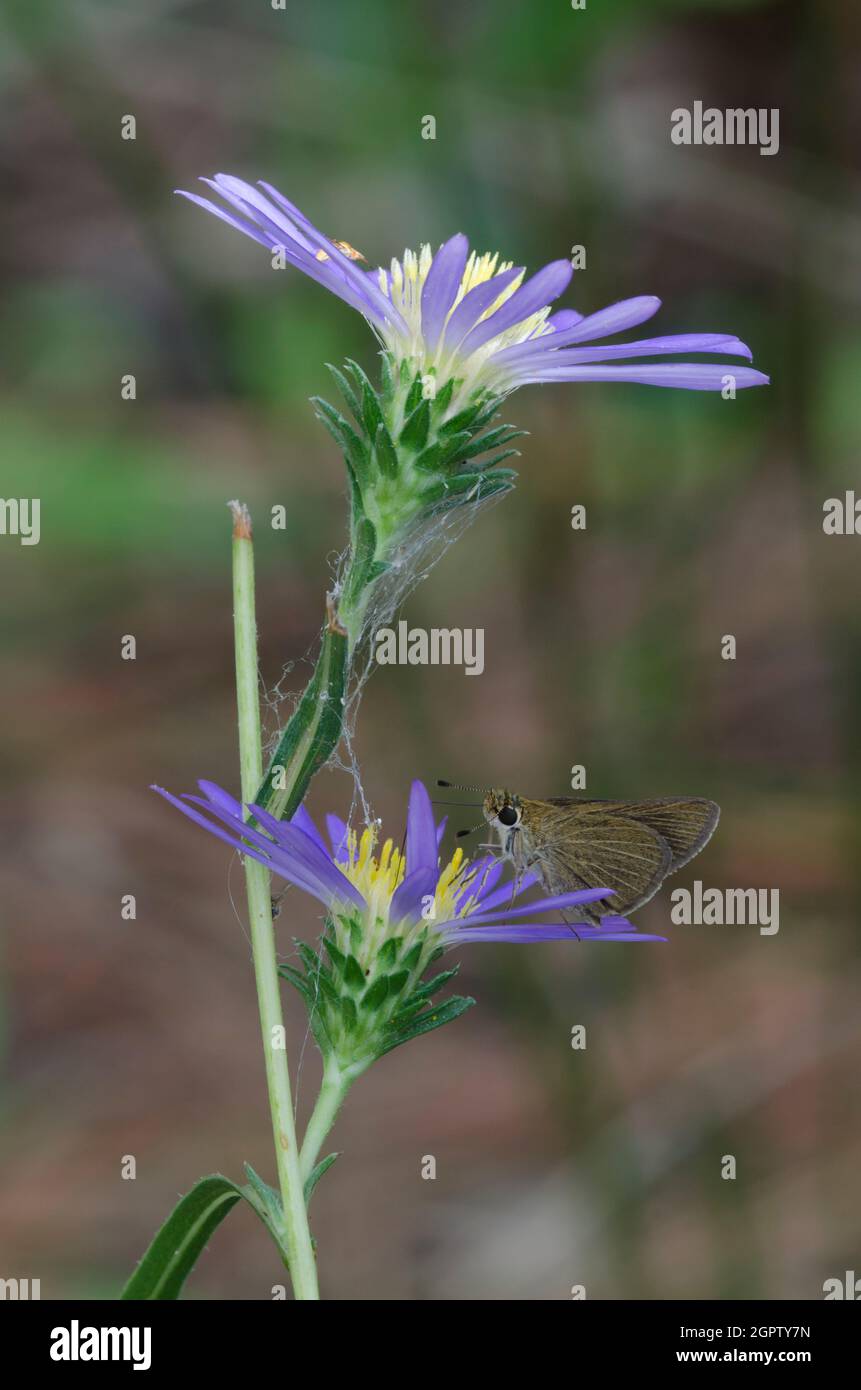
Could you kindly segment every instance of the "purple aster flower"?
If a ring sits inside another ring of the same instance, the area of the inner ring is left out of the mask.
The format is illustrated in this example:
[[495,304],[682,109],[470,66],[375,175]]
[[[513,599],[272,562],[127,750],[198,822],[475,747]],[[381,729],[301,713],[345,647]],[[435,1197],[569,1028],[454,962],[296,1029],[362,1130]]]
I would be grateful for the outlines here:
[[622,381],[681,389],[720,391],[730,377],[736,390],[768,383],[769,378],[755,369],[721,362],[640,362],[636,360],[694,353],[752,359],[750,349],[733,335],[710,333],[673,334],[599,346],[598,340],[640,326],[656,313],[661,301],[651,295],[629,299],[586,316],[568,308],[552,313],[552,306],[567,288],[573,272],[569,260],[553,261],[525,280],[525,271],[491,254],[471,253],[466,236],[457,232],[435,252],[425,243],[418,253],[408,250],[387,269],[365,270],[355,249],[321,234],[296,206],[265,181],[256,187],[225,173],[203,180],[228,206],[182,190],[176,191],[271,250],[362,313],[396,364],[406,363],[411,372],[434,376],[438,387],[451,379],[458,382],[450,407],[450,417],[480,391],[500,397],[528,383],[564,381]]
[[[152,788],[199,825],[323,903],[340,947],[352,949],[365,970],[387,940],[396,935],[408,947],[422,939],[429,955],[439,948],[478,942],[533,942],[545,940],[653,941],[666,939],[641,933],[626,918],[607,916],[600,927],[558,920],[561,914],[612,895],[609,887],[577,891],[520,903],[521,896],[537,882],[536,875],[526,874],[517,882],[502,882],[503,862],[490,855],[470,862],[459,847],[447,863],[440,864],[439,843],[444,823],[436,824],[428,791],[420,781],[413,782],[409,799],[405,853],[389,838],[379,847],[376,826],[357,833],[335,816],[327,817],[327,838],[322,835],[303,806],[289,822],[280,821],[255,804],[247,808],[256,823],[250,824],[239,801],[212,782],[199,781],[202,796],[176,797],[158,787]],[[540,919],[551,912],[558,918],[550,924]]]

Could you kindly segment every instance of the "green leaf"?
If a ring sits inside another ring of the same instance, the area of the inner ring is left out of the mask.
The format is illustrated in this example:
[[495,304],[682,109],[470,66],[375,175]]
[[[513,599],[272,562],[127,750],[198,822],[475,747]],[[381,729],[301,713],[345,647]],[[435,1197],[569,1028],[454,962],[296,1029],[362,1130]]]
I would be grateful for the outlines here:
[[321,1009],[316,1006],[309,1010],[309,1024],[315,1040],[320,1051],[325,1058],[333,1049],[335,1044],[328,1028]]
[[393,360],[391,356],[388,352],[383,351],[380,355],[381,359],[381,385],[382,393],[387,400],[391,399],[394,392],[395,384],[393,370]]
[[399,1030],[421,1010],[426,1007],[432,996],[436,993],[458,973],[459,965],[452,969],[442,972],[430,980],[416,988],[407,998],[403,1005],[392,1016],[389,1022],[391,1028]]
[[378,427],[382,422],[382,414],[377,396],[370,383],[363,373],[362,407],[362,420],[367,436],[371,441],[375,439]]
[[388,429],[385,423],[381,418],[374,434],[375,456],[380,473],[385,477],[394,478],[398,473],[398,458]]
[[279,1192],[264,1181],[249,1164],[245,1162],[244,1169],[248,1182],[248,1187],[241,1189],[243,1195],[255,1209],[269,1229],[280,1250],[284,1247],[283,1231],[284,1225],[282,1200]]
[[442,988],[450,980],[458,974],[459,966],[441,973],[421,985],[408,997],[407,1006],[416,1003],[424,1003]]
[[462,452],[463,459],[468,459],[480,454],[502,446],[516,438],[525,436],[528,432],[504,425],[496,428],[479,437],[473,439]]
[[318,1163],[309,1175],[304,1184],[304,1199],[307,1206],[310,1201],[311,1196],[319,1180],[340,1155],[340,1152],[333,1152]]
[[464,430],[469,432],[471,437],[474,431],[478,408],[473,404],[460,411],[442,424],[439,429],[440,435],[450,436]]
[[342,975],[346,964],[346,957],[329,937],[324,937],[323,944],[331,960],[333,965]]
[[377,966],[386,969],[395,964],[401,939],[394,937],[388,937],[383,944],[377,955]]
[[371,1011],[376,1011],[382,1006],[389,993],[389,978],[385,975],[381,975],[369,986],[361,1001],[362,1008]]
[[361,967],[355,957],[352,955],[347,956],[344,971],[344,980],[347,987],[353,991],[364,990],[366,983],[366,979]]
[[327,625],[323,632],[320,651],[313,675],[280,738],[263,782],[253,800],[279,818],[290,818],[304,798],[310,780],[332,755],[341,737],[344,716],[348,647],[346,634],[338,627]]
[[348,604],[353,604],[371,579],[371,570],[374,563],[377,540],[376,530],[369,518],[362,516],[356,525],[348,579],[346,587],[345,599]]
[[503,402],[504,397],[488,397],[483,403],[479,403],[479,409],[474,422],[475,428],[479,428],[488,423],[497,413]]
[[400,434],[400,443],[418,454],[424,449],[427,441],[430,421],[430,408],[428,400],[422,400],[409,416]]
[[472,997],[453,996],[436,1009],[420,1015],[404,1027],[388,1037],[378,1055],[379,1057],[416,1037],[434,1030],[457,1018],[476,1002]]
[[[483,463],[481,465],[484,470],[495,468],[506,459],[512,457],[520,457],[520,450],[510,449],[504,451]],[[507,474],[516,479],[517,474],[514,470],[500,470],[495,476],[499,477],[503,474]]]
[[439,461],[442,450],[439,442],[435,442],[424,449],[415,459],[415,467],[420,470],[425,471],[437,471],[439,466]]
[[294,938],[294,943],[308,976],[315,981],[322,978],[332,979],[331,973],[319,957],[307,943]]
[[309,1009],[316,1000],[308,979],[293,968],[285,964],[280,964],[278,968],[278,974],[285,979],[299,992]]
[[434,412],[438,414],[443,414],[448,407],[451,401],[455,385],[455,378],[449,378],[445,383],[441,390],[437,393],[432,403]]
[[360,364],[353,359],[347,359],[345,363],[347,370],[355,381],[361,395],[364,395],[366,390],[371,392],[371,394],[375,394],[374,389],[369,378]]
[[341,1007],[342,999],[340,991],[329,976],[328,973],[319,975],[319,986],[321,994],[337,1009]]
[[409,416],[419,405],[423,399],[423,382],[421,373],[416,373],[413,379],[406,397],[404,409],[405,416]]
[[444,436],[423,450],[415,460],[415,466],[419,469],[430,471],[443,469],[453,462],[466,457],[465,448],[473,437],[470,431],[460,431],[452,436]]
[[465,501],[477,500],[508,489],[513,485],[513,480],[517,475],[511,470],[501,470],[498,474],[488,475],[482,472],[473,472],[458,474],[430,488],[420,495],[420,501],[427,506],[440,504],[447,505],[458,505]]
[[120,1296],[121,1300],[174,1300],[178,1298],[183,1285],[214,1231],[241,1198],[249,1199],[243,1189],[222,1175],[215,1174],[202,1179],[180,1201],[157,1233]]
[[418,940],[407,953],[402,962],[403,968],[411,972],[418,964],[424,949],[424,943]]
[[441,443],[441,450],[439,462],[441,467],[449,466],[453,462],[468,457],[466,449],[472,437],[471,431],[460,431],[451,436],[447,436]]
[[315,406],[317,418],[329,431],[349,462],[360,488],[364,487],[369,478],[370,460],[368,451],[362,441],[344,417],[327,402],[319,397],[313,397],[311,403]]
[[326,363],[327,368],[333,377],[342,395],[346,401],[357,422],[361,422],[362,414],[360,400],[345,374],[332,364]]

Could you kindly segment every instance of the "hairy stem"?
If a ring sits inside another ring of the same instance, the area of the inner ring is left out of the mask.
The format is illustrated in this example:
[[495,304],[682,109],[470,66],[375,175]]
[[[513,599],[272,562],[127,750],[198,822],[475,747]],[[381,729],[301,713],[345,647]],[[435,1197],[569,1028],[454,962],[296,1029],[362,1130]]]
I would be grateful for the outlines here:
[[[268,1091],[283,1212],[285,1245],[295,1297],[299,1300],[319,1300],[316,1264],[308,1223],[295,1127],[276,958],[268,869],[248,857],[244,862],[252,945]],[[262,754],[259,704],[253,550],[250,519],[245,507],[233,502],[233,590],[236,675],[242,797],[246,803],[253,798],[262,776]]]
[[343,728],[349,662],[347,635],[339,623],[330,597],[327,603],[327,620],[314,672],[293,714],[281,734],[277,747],[266,774],[256,789],[255,802],[279,818],[290,818],[303,800],[312,777],[329,759],[340,741]]
[[322,1146],[333,1125],[343,1101],[353,1082],[364,1067],[342,1070],[331,1056],[325,1063],[323,1083],[307,1127],[300,1154],[300,1162],[303,1181],[307,1179],[317,1163]]

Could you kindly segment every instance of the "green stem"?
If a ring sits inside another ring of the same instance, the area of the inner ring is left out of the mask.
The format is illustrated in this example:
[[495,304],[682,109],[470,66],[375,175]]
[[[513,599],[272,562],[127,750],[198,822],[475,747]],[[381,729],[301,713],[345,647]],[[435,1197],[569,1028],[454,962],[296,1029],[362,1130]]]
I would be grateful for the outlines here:
[[364,1067],[342,1070],[330,1056],[325,1063],[323,1082],[305,1133],[300,1156],[300,1163],[303,1182],[307,1179],[317,1163],[322,1146],[335,1121],[338,1112],[351,1086]]
[[282,734],[266,775],[257,785],[249,799],[279,818],[290,818],[303,800],[312,777],[329,759],[340,740],[343,728],[349,661],[347,635],[339,623],[330,597],[328,602],[327,621],[314,673]]
[[[296,1300],[319,1300],[316,1263],[308,1224],[295,1125],[273,930],[269,870],[247,856],[244,861],[254,967],[258,997],[267,1083],[284,1220],[284,1233],[291,1278]],[[236,676],[242,796],[246,803],[252,800],[262,777],[262,754],[259,704],[253,549],[250,518],[245,507],[233,502],[233,593]]]

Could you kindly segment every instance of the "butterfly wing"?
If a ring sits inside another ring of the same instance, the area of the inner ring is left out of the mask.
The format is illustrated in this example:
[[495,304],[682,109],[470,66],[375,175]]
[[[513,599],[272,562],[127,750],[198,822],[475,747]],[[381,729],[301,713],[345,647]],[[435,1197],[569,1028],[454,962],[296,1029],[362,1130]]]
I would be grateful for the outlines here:
[[667,842],[671,852],[671,865],[668,872],[674,872],[685,865],[703,849],[716,829],[720,815],[720,807],[706,798],[668,797],[637,801],[580,800],[572,798],[553,799],[548,804],[556,806],[578,806],[584,809],[590,808],[646,823]]
[[554,808],[545,812],[540,835],[529,838],[524,847],[527,861],[540,876],[549,892],[555,894],[605,886],[614,890],[613,896],[577,910],[598,923],[607,914],[625,914],[640,906],[655,894],[672,865],[672,852],[669,844],[658,831],[644,821],[615,812],[609,812],[602,803],[567,802],[543,803]]

